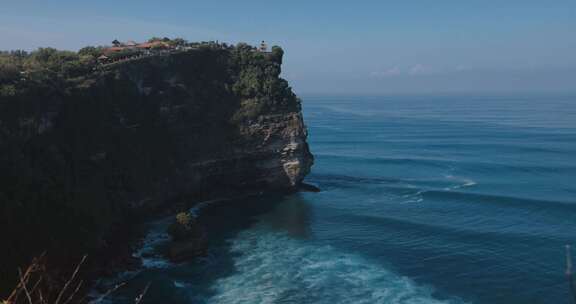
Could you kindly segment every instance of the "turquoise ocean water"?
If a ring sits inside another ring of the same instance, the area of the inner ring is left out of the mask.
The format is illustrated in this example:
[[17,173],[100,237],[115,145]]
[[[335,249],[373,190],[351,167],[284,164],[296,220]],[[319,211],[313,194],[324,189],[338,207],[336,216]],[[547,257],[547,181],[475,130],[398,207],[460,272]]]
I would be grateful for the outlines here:
[[309,129],[311,149],[317,161],[307,181],[320,187],[321,193],[301,193],[285,197],[263,196],[222,203],[206,204],[196,210],[209,228],[211,243],[210,256],[189,264],[173,265],[150,252],[167,239],[163,233],[166,221],[153,222],[144,246],[136,255],[144,256],[145,270],[122,276],[129,284],[109,300],[113,303],[128,303],[147,283],[151,284],[144,303],[487,303],[570,303],[564,272],[564,244],[576,244],[576,95],[500,96],[470,96],[304,97],[304,115]]

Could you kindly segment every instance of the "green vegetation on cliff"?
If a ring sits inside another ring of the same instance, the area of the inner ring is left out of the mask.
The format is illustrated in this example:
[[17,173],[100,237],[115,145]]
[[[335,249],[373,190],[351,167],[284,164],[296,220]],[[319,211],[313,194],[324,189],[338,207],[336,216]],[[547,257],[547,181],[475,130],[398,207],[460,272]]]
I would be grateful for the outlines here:
[[[270,134],[264,139],[242,133],[243,128],[257,122],[263,115],[270,116],[300,112],[300,103],[285,80],[280,77],[283,50],[277,46],[267,54],[245,44],[235,46],[201,44],[198,48],[104,65],[97,62],[103,48],[89,47],[73,52],[45,48],[29,53],[20,51],[0,53],[0,238],[4,249],[0,253],[0,287],[12,283],[17,266],[27,264],[32,257],[46,251],[51,261],[55,263],[87,253],[104,260],[128,226],[140,216],[167,205],[240,191],[252,187],[265,187],[259,180],[268,174],[254,162],[272,157],[259,150],[253,142],[266,142]],[[218,166],[199,165],[218,161]],[[305,145],[304,157],[310,154]],[[295,134],[306,134],[301,129]]]

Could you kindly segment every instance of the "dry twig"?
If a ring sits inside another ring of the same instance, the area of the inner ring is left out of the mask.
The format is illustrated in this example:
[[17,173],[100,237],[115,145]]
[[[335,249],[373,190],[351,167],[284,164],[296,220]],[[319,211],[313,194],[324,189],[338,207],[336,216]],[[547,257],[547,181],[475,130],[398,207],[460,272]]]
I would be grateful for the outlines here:
[[125,283],[122,283],[118,284],[113,288],[109,290],[101,296],[95,300],[89,302],[88,304],[94,304],[99,303],[111,294],[121,287],[125,285]]
[[[78,264],[69,280],[67,281],[62,289],[58,295],[57,299],[55,300],[54,304],[59,304],[60,301],[62,297],[68,288],[70,284],[74,281],[81,267],[85,261],[87,257],[88,256],[84,255],[79,264]],[[74,292],[71,296],[73,297],[74,296]]]
[[[53,297],[50,292],[50,288],[45,284],[44,276],[45,274],[42,267],[43,254],[38,258],[33,259],[31,263],[23,273],[21,269],[18,269],[19,275],[19,282],[6,300],[0,300],[0,304],[15,304],[19,303],[34,304],[57,304],[86,303],[85,298],[77,298],[78,294],[82,288],[84,281],[78,280],[78,275],[83,264],[85,263],[87,256],[83,257],[74,270],[72,274],[58,293],[56,299],[52,302]],[[87,303],[90,304],[95,304],[99,303],[111,294],[126,284],[124,282],[116,285],[98,298]],[[135,304],[140,304],[148,291],[150,284],[149,282],[140,294],[135,299]],[[26,297],[20,301],[19,298],[23,293]]]
[[20,283],[24,292],[29,303],[29,304],[33,304],[31,295],[27,288],[27,280],[24,279],[23,276],[21,269],[18,269],[19,275]]
[[146,294],[149,288],[151,283],[148,283],[141,294],[137,296],[135,300],[135,304],[140,304],[140,303]]

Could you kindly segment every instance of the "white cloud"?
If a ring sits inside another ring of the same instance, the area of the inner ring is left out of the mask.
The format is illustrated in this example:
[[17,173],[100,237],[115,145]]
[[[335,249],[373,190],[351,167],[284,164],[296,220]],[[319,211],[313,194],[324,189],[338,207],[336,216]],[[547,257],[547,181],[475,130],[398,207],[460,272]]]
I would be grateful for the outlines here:
[[375,71],[370,73],[370,76],[376,78],[388,77],[395,76],[403,74],[402,73],[401,69],[397,66],[389,68],[388,68],[381,71]]
[[410,68],[408,74],[413,75],[427,75],[432,74],[436,72],[434,69],[429,66],[428,66],[421,64],[416,64]]
[[423,64],[415,64],[405,67],[395,66],[378,71],[371,72],[369,76],[373,78],[382,78],[400,76],[423,76],[444,74],[448,74],[462,72],[466,72],[474,69],[468,65],[461,64],[451,67],[442,67],[434,66]]

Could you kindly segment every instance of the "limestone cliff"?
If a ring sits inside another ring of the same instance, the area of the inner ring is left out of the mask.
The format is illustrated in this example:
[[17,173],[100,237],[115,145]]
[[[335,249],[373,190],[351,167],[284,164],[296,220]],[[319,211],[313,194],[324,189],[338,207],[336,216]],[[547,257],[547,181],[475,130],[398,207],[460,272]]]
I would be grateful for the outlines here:
[[[73,78],[22,79],[17,84],[18,93],[0,96],[0,228],[4,245],[9,244],[11,251],[2,253],[4,261],[27,262],[27,258],[41,251],[77,253],[105,247],[111,235],[137,214],[161,209],[167,206],[254,191],[295,190],[310,169],[313,159],[306,142],[307,132],[302,118],[300,102],[286,82],[279,77],[283,51],[277,47],[272,53],[261,53],[247,47],[213,49],[207,48],[133,59],[104,66],[95,65],[90,71]],[[3,273],[13,271],[11,264],[3,269]]]

